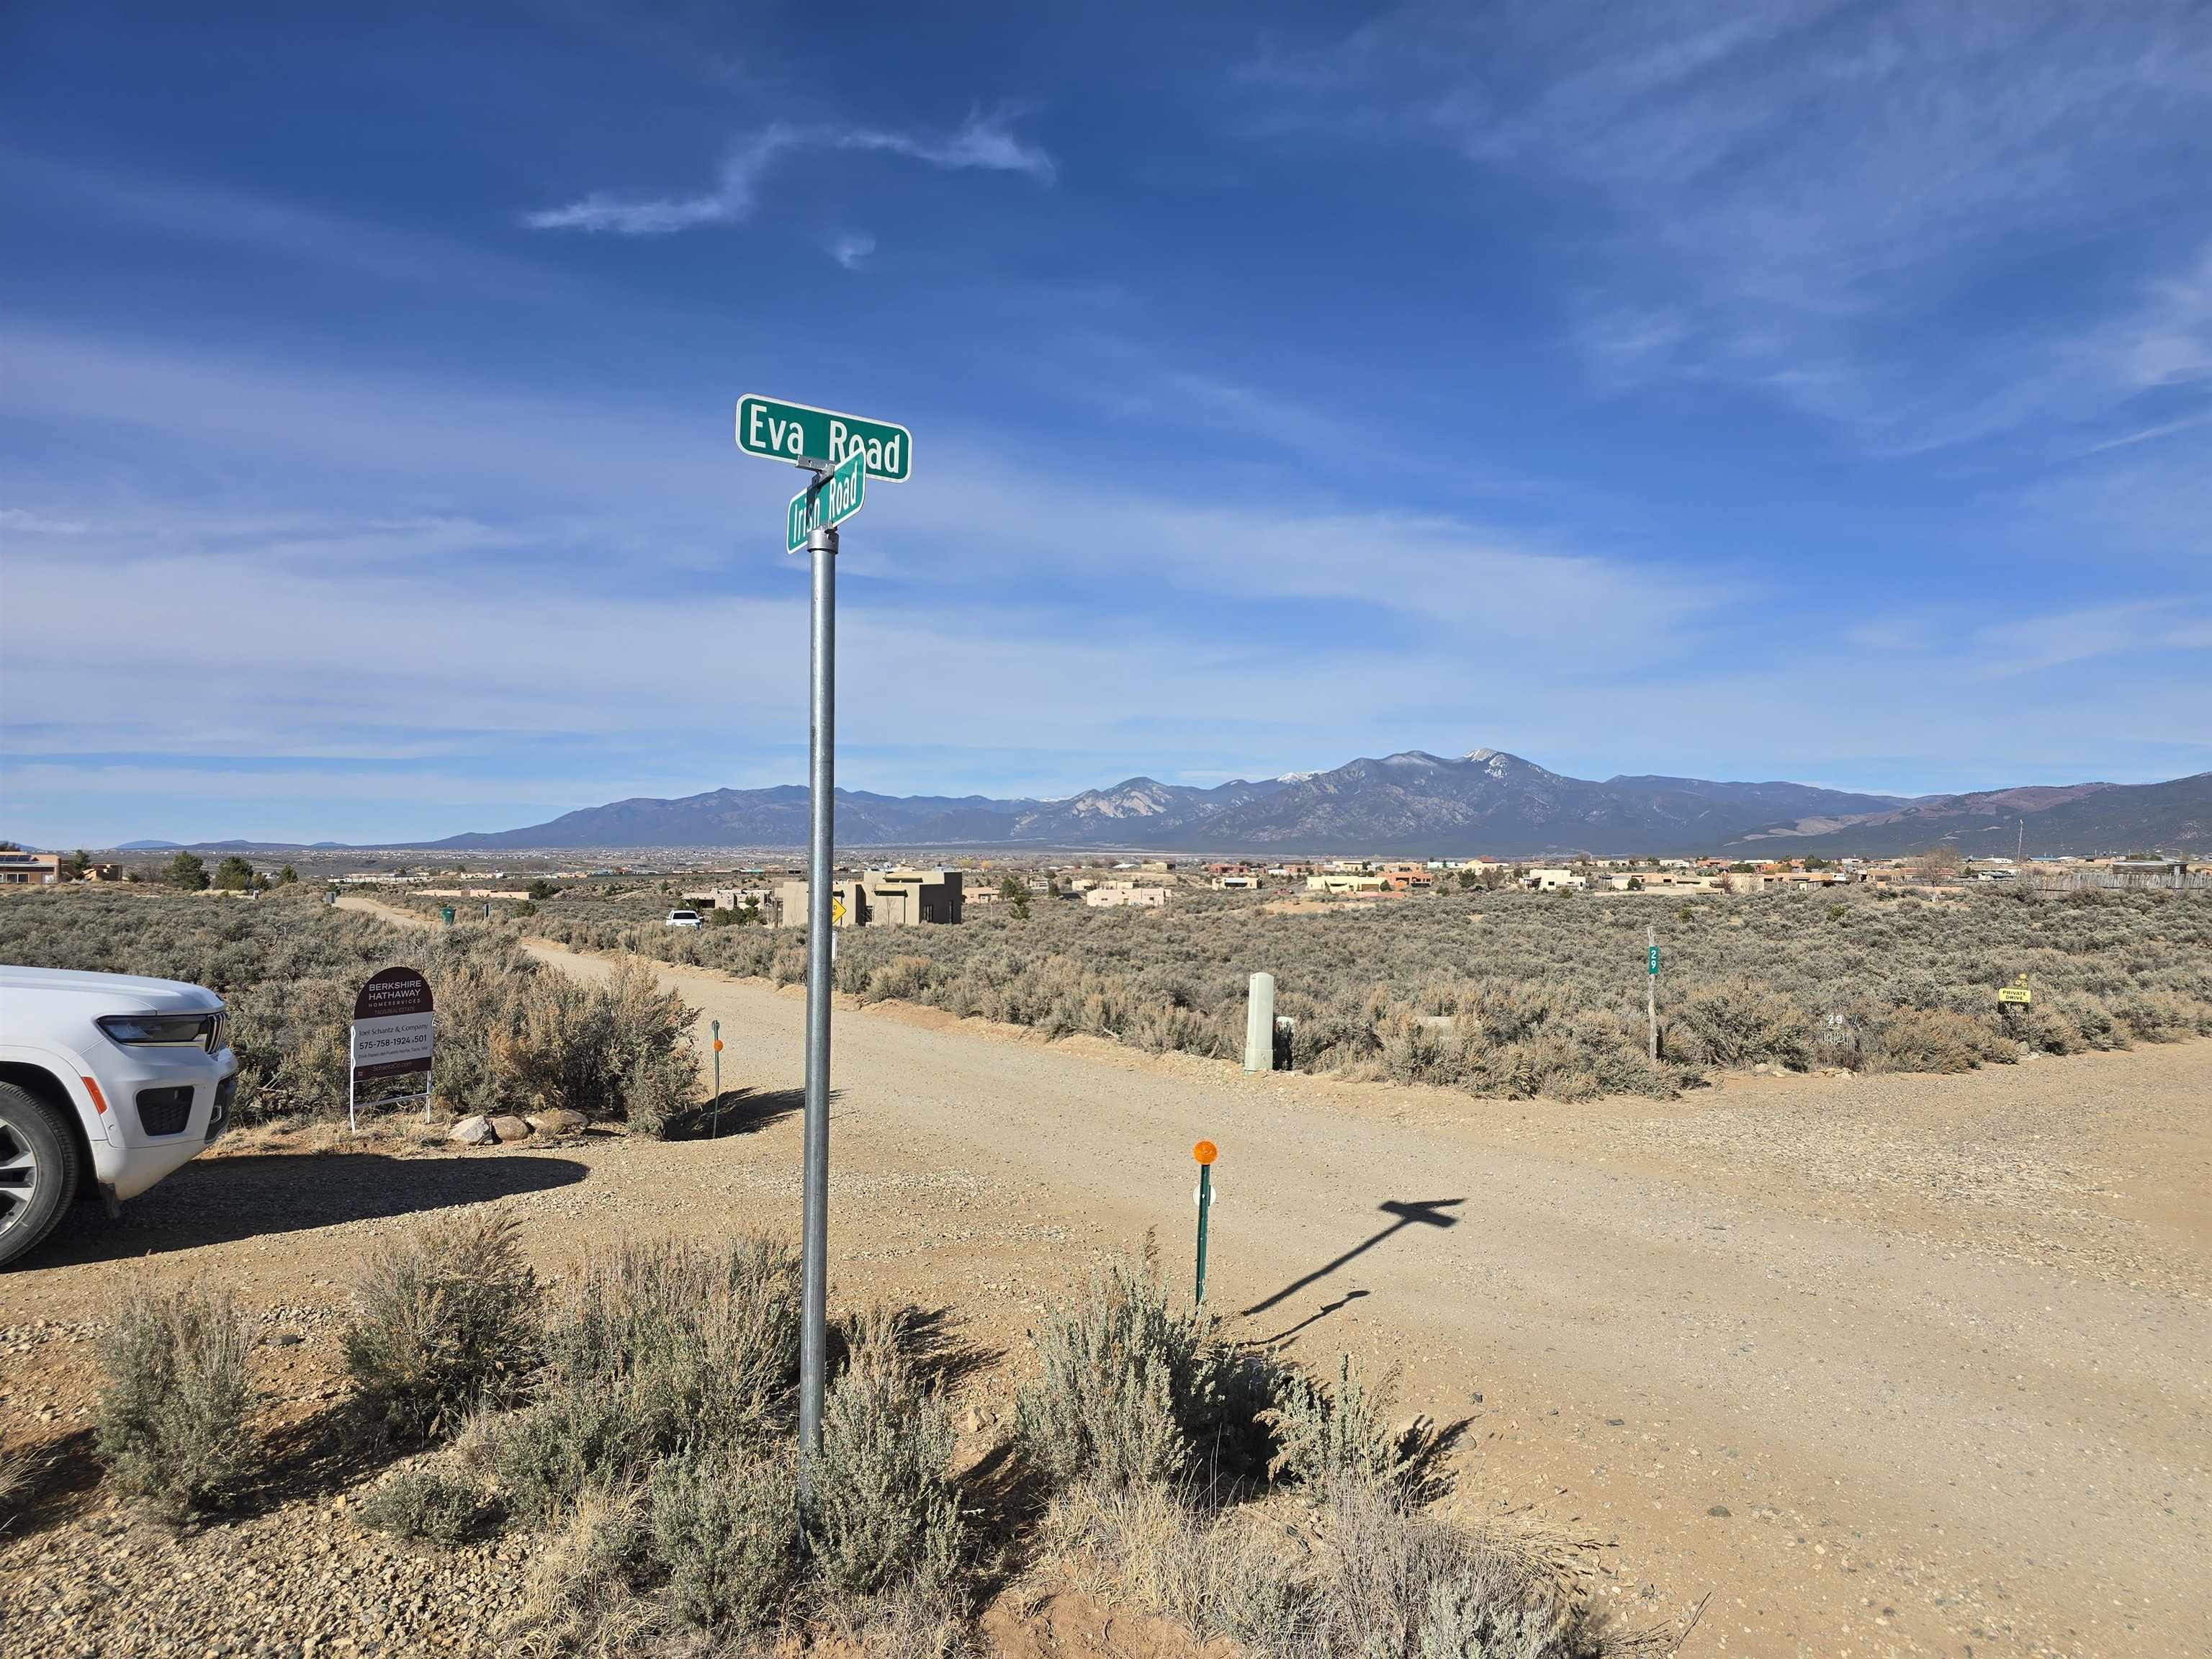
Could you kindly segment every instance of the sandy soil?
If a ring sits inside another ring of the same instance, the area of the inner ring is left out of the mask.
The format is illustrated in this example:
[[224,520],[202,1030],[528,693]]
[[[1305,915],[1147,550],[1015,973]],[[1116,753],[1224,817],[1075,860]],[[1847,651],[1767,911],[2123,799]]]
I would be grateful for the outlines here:
[[[1292,1076],[1244,1079],[1232,1067],[1082,1040],[1054,1044],[927,1010],[885,1006],[840,1013],[834,1069],[833,1295],[895,1295],[958,1310],[968,1339],[1015,1366],[1046,1294],[1152,1230],[1178,1273],[1189,1262],[1195,1139],[1221,1146],[1208,1298],[1317,1364],[1344,1351],[1399,1372],[1399,1401],[1459,1430],[1460,1504],[1486,1516],[1522,1516],[1588,1541],[1601,1590],[1632,1623],[1675,1617],[1710,1596],[1684,1654],[2159,1654],[2212,1651],[2207,1354],[2212,1354],[2212,1042],[1996,1069],[1960,1078],[1751,1078],[1671,1103],[1520,1103]],[[131,1258],[219,1276],[307,1339],[267,1353],[277,1392],[327,1388],[337,1303],[367,1239],[428,1208],[489,1200],[513,1205],[549,1269],[607,1234],[795,1224],[802,1000],[796,991],[664,966],[660,976],[721,1025],[735,1134],[671,1146],[618,1139],[416,1157],[402,1138],[349,1152],[270,1147],[201,1160],[136,1204],[118,1227],[73,1229],[0,1282],[0,1419],[34,1439],[76,1437],[99,1298]],[[1004,1378],[974,1376],[971,1430],[988,1434]],[[567,970],[596,976],[611,964],[538,945]],[[0,1548],[0,1575],[27,1565],[22,1543]]]

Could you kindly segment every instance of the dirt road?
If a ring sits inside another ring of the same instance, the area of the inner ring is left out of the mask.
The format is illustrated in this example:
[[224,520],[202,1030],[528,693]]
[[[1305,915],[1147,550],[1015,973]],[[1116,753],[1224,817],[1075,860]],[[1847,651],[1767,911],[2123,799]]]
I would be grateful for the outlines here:
[[[1222,1147],[1208,1298],[1324,1364],[1340,1350],[1401,1371],[1400,1401],[1462,1430],[1462,1503],[1533,1516],[1597,1544],[1606,1593],[1645,1621],[1711,1595],[1684,1654],[2176,1654],[2212,1651],[2207,1357],[2212,1355],[2211,1042],[2024,1066],[1951,1079],[1754,1079],[1674,1103],[1519,1103],[1304,1078],[1242,1079],[1232,1067],[1082,1040],[1051,1045],[929,1011],[882,1008],[840,1015],[836,1035],[832,1249],[837,1286],[955,1304],[1012,1350],[1046,1291],[1153,1228],[1174,1273],[1188,1264],[1195,1139]],[[509,1193],[549,1258],[605,1233],[794,1218],[803,1004],[795,992],[664,966],[659,975],[724,1029],[726,1084],[757,1089],[743,1137],[550,1156],[525,1149],[480,1156],[583,1168]],[[334,1285],[381,1213],[276,1241],[239,1237],[184,1251],[276,1296],[319,1264]],[[63,1254],[6,1286],[60,1311],[106,1266]],[[599,976],[609,963],[536,946],[569,972]]]
[[[1157,1229],[1170,1261],[1188,1261],[1195,1139],[1222,1146],[1209,1295],[1322,1358],[1340,1349],[1406,1368],[1401,1398],[1445,1420],[1469,1417],[1469,1491],[1619,1540],[1624,1565],[1668,1601],[1716,1591],[1692,1652],[2178,1652],[2212,1650],[2212,1521],[2207,1164],[2212,1161],[2212,1043],[2031,1066],[1958,1079],[1767,1079],[1675,1106],[1534,1107],[1299,1079],[1246,1080],[1225,1066],[1131,1056],[1103,1043],[1040,1045],[917,1010],[844,1017],[836,1031],[833,1139],[841,1193],[892,1173],[932,1174],[958,1195],[900,1248],[960,1242],[996,1217],[1066,1227],[1065,1247],[997,1266],[1020,1289],[1060,1279],[1085,1252]],[[802,1000],[759,984],[664,967],[661,978],[716,1019],[749,1082],[793,1090],[803,1081]],[[869,1259],[886,1248],[850,1203],[832,1210],[836,1259]],[[2115,1183],[2179,1156],[2194,1179],[2131,1196]],[[607,964],[547,951],[587,975]]]

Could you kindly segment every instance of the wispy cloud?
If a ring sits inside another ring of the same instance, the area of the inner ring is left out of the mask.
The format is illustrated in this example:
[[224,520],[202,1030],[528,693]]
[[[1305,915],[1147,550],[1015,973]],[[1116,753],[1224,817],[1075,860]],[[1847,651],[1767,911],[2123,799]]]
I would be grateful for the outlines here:
[[65,223],[76,233],[87,224],[146,233],[176,241],[222,246],[301,265],[342,272],[362,280],[449,294],[457,289],[547,304],[575,298],[575,280],[544,264],[483,250],[445,237],[403,228],[258,193],[191,179],[84,166],[0,148],[0,185],[19,217],[28,207]]
[[945,170],[978,170],[1020,173],[1048,185],[1056,179],[1056,165],[1043,149],[1017,136],[1009,113],[977,112],[951,134],[937,137],[875,129],[842,129],[775,123],[732,148],[711,188],[685,196],[638,196],[595,192],[560,207],[525,213],[521,222],[532,229],[577,230],[629,235],[663,235],[707,225],[739,223],[755,211],[762,179],[780,155],[806,149],[896,154]]
[[830,247],[830,258],[847,270],[857,270],[875,250],[877,244],[874,237],[864,233],[843,233],[834,238]]
[[[1586,249],[1591,296],[1569,323],[1601,381],[1632,383],[1662,368],[1756,384],[1860,433],[1872,448],[1908,450],[1970,440],[2065,404],[2069,393],[2110,397],[2061,358],[2106,307],[2132,305],[2125,277],[2055,287],[2033,324],[2018,319],[2019,283],[2105,238],[2160,228],[2161,257],[2170,258],[2173,233],[2204,232],[2202,133],[2212,115],[2212,11],[2191,0],[2084,8],[2066,0],[2004,0],[1934,6],[1818,0],[1659,0],[1626,9],[1588,0],[1468,9],[1445,3],[1408,6],[1308,52],[1273,51],[1243,74],[1252,130],[1279,136],[1316,131],[1455,149],[1480,168],[1602,208],[1612,229]],[[2114,367],[2136,385],[2199,371],[2203,339],[2187,329],[2112,342],[2133,356]],[[2203,273],[2175,279],[2170,308],[2190,313],[2212,283]],[[2009,280],[2015,286],[1988,303],[1972,296]]]

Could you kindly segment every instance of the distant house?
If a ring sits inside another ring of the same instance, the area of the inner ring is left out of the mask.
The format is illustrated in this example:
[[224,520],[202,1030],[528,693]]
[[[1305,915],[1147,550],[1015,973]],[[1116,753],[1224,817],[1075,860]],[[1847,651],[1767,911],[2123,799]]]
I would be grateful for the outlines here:
[[1387,884],[1383,877],[1354,871],[1326,871],[1307,876],[1305,883],[1306,890],[1336,895],[1383,891]]
[[1139,886],[1132,881],[1110,881],[1094,886],[1083,895],[1085,905],[1092,908],[1164,908],[1167,901],[1167,889],[1155,886]]
[[1560,867],[1533,867],[1522,878],[1522,884],[1530,890],[1541,892],[1584,890],[1588,885],[1588,878],[1572,870]]
[[15,885],[53,884],[58,881],[61,855],[51,853],[34,853],[18,850],[0,850],[0,884]]
[[[867,872],[835,883],[833,889],[833,925],[846,927],[959,923],[964,903],[963,872],[951,869],[901,869]],[[807,918],[808,884],[803,880],[785,880],[777,887],[775,920],[780,927],[804,926]]]

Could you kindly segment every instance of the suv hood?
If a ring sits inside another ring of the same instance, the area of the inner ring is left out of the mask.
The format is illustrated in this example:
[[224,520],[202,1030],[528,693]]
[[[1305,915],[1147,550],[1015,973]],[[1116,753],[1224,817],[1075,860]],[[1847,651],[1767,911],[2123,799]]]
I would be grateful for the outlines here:
[[222,999],[204,988],[185,982],[124,975],[0,965],[0,1002],[16,991],[79,997],[101,1012],[205,1012],[222,1009]]

